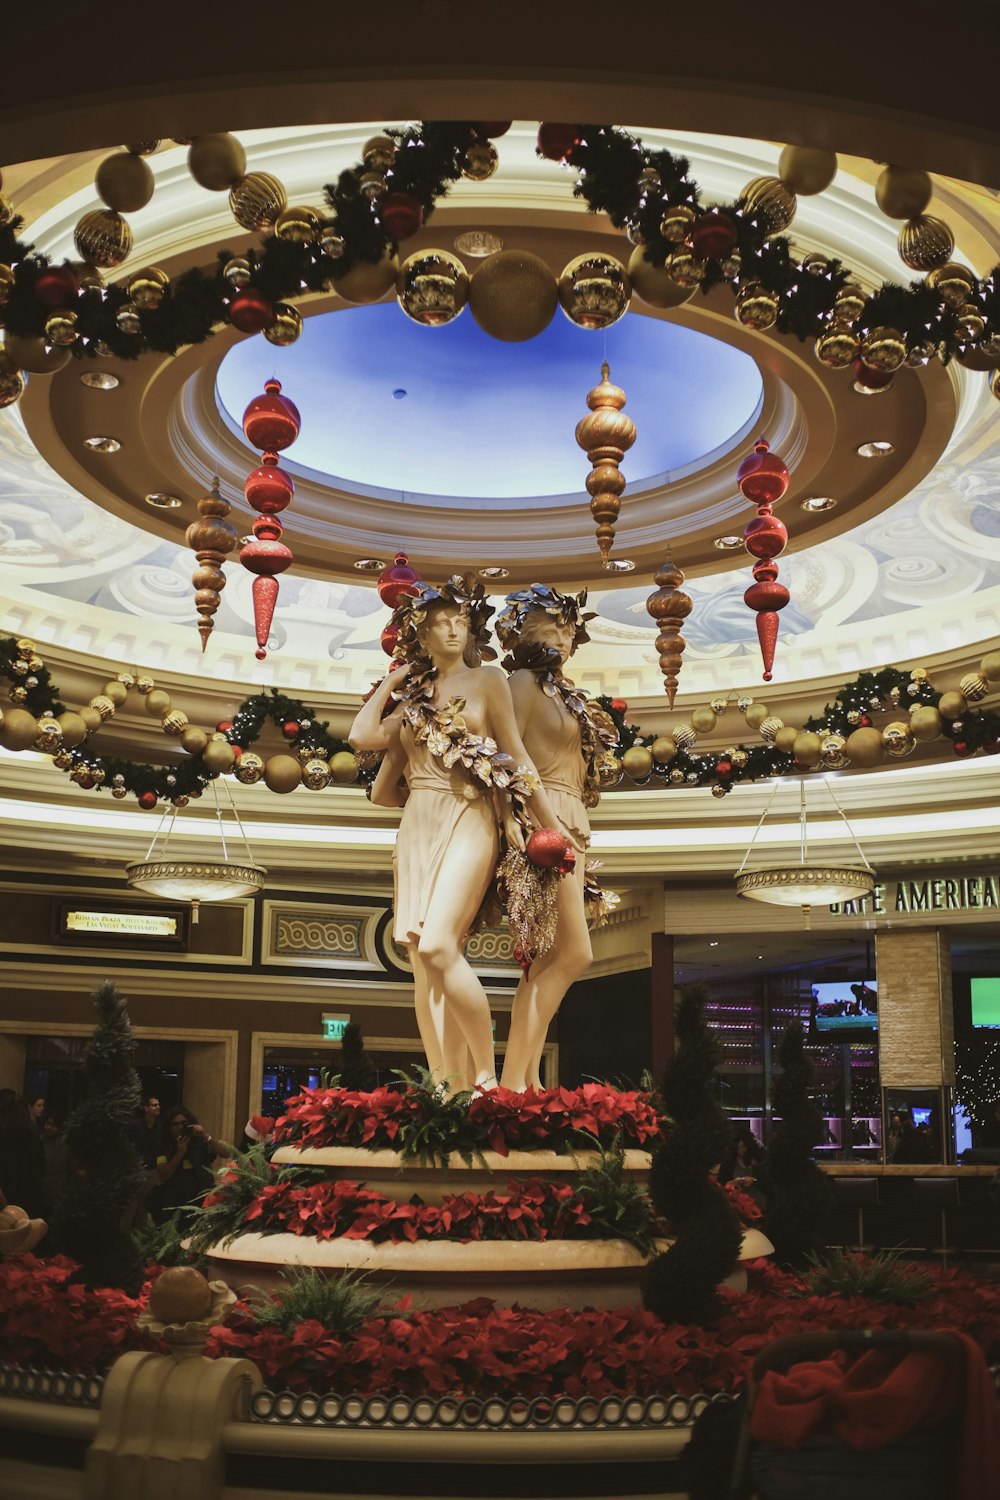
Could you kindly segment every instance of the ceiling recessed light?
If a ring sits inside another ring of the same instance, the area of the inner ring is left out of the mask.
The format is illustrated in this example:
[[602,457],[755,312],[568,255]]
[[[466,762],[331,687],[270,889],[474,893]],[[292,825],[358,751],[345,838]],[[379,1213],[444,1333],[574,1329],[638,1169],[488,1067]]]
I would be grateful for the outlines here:
[[714,539],[714,546],[720,550],[734,550],[743,546],[743,537],[735,535],[726,535]]
[[627,573],[635,570],[636,565],[633,560],[623,559],[612,559],[604,562],[602,566],[605,571],[623,573]]
[[145,495],[145,503],[155,508],[168,509],[180,508],[183,502],[181,498],[165,492],[155,492]]
[[355,560],[353,564],[354,569],[360,572],[380,572],[389,565],[385,561],[377,558],[370,557]]
[[718,940],[710,940],[709,946],[713,948],[719,946],[720,944]]
[[853,384],[853,389],[855,393],[865,396],[879,396],[888,393],[892,388],[892,382],[882,385],[874,386],[866,385],[860,380],[855,380]]
[[815,496],[804,499],[801,503],[801,508],[808,512],[822,512],[831,510],[837,506],[837,499],[825,496]]
[[392,393],[393,399],[398,400],[405,399],[408,393],[405,388],[395,388]]
[[502,249],[503,242],[500,237],[488,231],[473,230],[460,233],[454,240],[454,248],[460,253],[475,258],[482,258],[493,254]]
[[79,378],[81,383],[87,388],[105,391],[112,390],[118,387],[120,383],[119,377],[109,372],[89,370],[82,373]]
[[861,444],[857,450],[859,456],[870,458],[888,455],[894,453],[894,445],[888,441],[872,441]]
[[483,568],[479,570],[479,576],[484,579],[491,580],[496,580],[503,579],[509,576],[509,569],[500,565]]
[[96,436],[88,436],[84,441],[84,446],[92,451],[107,454],[116,453],[121,447],[121,443],[118,439],[108,436]]

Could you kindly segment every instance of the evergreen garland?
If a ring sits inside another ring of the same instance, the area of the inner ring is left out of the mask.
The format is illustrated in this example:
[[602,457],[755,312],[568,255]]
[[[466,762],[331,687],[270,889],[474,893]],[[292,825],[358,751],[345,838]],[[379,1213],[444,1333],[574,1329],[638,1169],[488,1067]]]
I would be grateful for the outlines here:
[[345,1028],[341,1041],[339,1063],[332,1071],[338,1075],[338,1086],[348,1091],[369,1092],[375,1088],[377,1080],[376,1068],[370,1056],[365,1050],[363,1032],[359,1023],[350,1022]]
[[656,1257],[647,1268],[643,1304],[666,1323],[679,1322],[707,1325],[716,1319],[724,1307],[717,1286],[738,1264],[742,1234],[739,1217],[710,1174],[727,1152],[732,1130],[712,1090],[720,1055],[718,1039],[704,1019],[703,1008],[707,993],[704,984],[682,987],[674,1017],[678,1049],[665,1068],[661,1093],[671,1122],[653,1149],[649,1191],[657,1214],[666,1220],[675,1239],[669,1250]]
[[143,1262],[130,1235],[120,1226],[124,1214],[140,1193],[146,1176],[128,1133],[137,1116],[141,1096],[140,1083],[133,1065],[134,1043],[125,1000],[112,981],[104,981],[93,994],[99,1021],[84,1054],[83,1068],[87,1089],[85,1100],[71,1115],[66,1128],[71,1168],[68,1190],[55,1211],[52,1228],[53,1245],[80,1264],[79,1277],[89,1287],[114,1286],[135,1297],[143,1280]]
[[810,1096],[815,1072],[806,1054],[802,1024],[797,1018],[786,1025],[777,1050],[778,1073],[773,1096],[775,1120],[759,1180],[768,1200],[762,1227],[775,1246],[775,1263],[797,1270],[826,1248],[821,1227],[832,1203],[833,1185],[813,1159],[813,1151],[822,1138],[823,1115]]

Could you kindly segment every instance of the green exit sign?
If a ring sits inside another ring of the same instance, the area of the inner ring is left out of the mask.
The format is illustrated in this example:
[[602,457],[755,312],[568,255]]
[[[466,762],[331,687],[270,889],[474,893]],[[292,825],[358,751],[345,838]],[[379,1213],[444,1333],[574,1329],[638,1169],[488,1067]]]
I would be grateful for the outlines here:
[[350,1022],[350,1015],[322,1015],[322,1033],[324,1040],[338,1042],[342,1040],[345,1031]]

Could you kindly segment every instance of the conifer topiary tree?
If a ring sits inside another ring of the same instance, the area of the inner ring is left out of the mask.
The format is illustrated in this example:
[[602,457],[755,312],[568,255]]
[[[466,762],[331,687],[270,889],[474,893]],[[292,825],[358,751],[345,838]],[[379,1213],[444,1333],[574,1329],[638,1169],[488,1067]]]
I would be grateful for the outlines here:
[[339,1073],[339,1087],[353,1091],[369,1092],[376,1087],[376,1070],[370,1056],[365,1050],[362,1028],[358,1023],[350,1022],[345,1028],[341,1041],[340,1066],[333,1070]]
[[688,986],[681,989],[675,1017],[678,1049],[663,1071],[662,1094],[669,1121],[653,1154],[650,1183],[652,1202],[675,1238],[670,1248],[652,1261],[647,1269],[643,1299],[646,1307],[667,1322],[710,1324],[724,1308],[717,1287],[737,1266],[743,1233],[737,1214],[710,1175],[728,1148],[732,1130],[711,1088],[719,1057],[718,1041],[704,1019],[705,986]]
[[773,1092],[775,1123],[770,1137],[760,1178],[768,1202],[762,1228],[775,1246],[775,1263],[794,1269],[806,1266],[809,1257],[825,1249],[822,1227],[832,1199],[832,1184],[815,1162],[812,1152],[822,1139],[823,1116],[809,1094],[814,1081],[814,1070],[805,1050],[802,1022],[795,1020],[787,1024],[780,1041],[776,1059],[779,1070]]
[[133,1065],[134,1043],[125,1000],[112,981],[104,981],[93,994],[99,1021],[85,1052],[83,1065],[87,1088],[85,1100],[70,1116],[67,1127],[70,1168],[69,1187],[53,1218],[53,1246],[80,1263],[79,1278],[91,1287],[117,1287],[134,1296],[142,1284],[143,1263],[129,1233],[122,1226],[123,1215],[142,1189],[144,1178],[143,1167],[128,1134],[140,1104],[140,1082]]

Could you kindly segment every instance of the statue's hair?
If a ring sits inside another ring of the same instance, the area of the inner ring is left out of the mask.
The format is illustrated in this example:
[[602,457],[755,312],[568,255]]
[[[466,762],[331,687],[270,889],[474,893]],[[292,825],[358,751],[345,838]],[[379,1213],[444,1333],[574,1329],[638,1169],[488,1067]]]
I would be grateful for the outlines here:
[[433,611],[441,607],[457,607],[465,613],[469,622],[469,640],[463,657],[467,666],[477,666],[484,659],[494,659],[497,653],[490,645],[488,620],[495,610],[487,603],[484,585],[468,575],[464,576],[455,574],[439,587],[421,584],[415,593],[402,598],[392,617],[398,631],[394,656],[410,662],[426,658],[422,638]]

